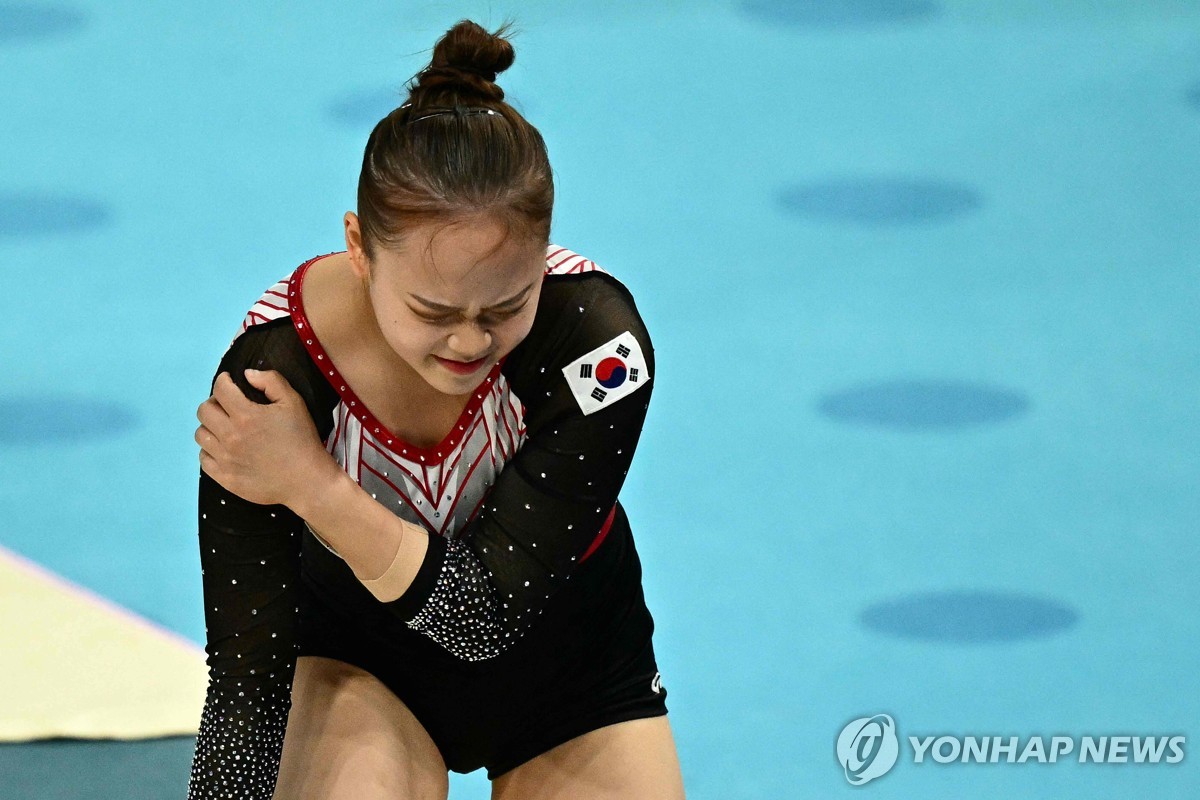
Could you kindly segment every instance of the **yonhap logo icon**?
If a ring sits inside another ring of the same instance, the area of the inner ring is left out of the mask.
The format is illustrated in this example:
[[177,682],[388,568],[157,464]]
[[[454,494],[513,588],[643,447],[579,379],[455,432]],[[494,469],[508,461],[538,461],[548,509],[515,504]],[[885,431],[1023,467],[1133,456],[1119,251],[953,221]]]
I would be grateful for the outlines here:
[[894,720],[886,714],[878,714],[871,717],[865,717],[853,720],[844,727],[837,739],[836,748],[837,759],[844,769],[846,780],[853,785],[862,785],[887,773],[896,763],[899,751],[899,744]]

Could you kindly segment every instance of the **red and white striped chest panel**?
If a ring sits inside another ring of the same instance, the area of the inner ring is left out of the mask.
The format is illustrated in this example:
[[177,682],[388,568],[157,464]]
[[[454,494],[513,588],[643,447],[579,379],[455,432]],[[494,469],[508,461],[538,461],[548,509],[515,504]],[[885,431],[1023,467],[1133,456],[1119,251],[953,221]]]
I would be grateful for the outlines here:
[[344,397],[333,410],[334,429],[326,441],[326,449],[367,492],[402,518],[453,539],[459,529],[474,516],[500,470],[525,441],[524,406],[510,389],[498,363],[478,388],[447,438],[434,447],[420,448],[394,438],[366,412],[360,412],[358,401]]

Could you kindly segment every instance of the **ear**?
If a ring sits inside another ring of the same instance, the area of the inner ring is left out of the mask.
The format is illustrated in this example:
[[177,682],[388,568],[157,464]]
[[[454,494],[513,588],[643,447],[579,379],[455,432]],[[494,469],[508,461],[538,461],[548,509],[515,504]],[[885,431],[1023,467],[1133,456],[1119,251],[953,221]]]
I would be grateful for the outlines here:
[[357,277],[365,284],[369,283],[370,273],[368,260],[363,248],[360,221],[356,214],[347,211],[344,217],[346,248],[351,260],[352,268]]

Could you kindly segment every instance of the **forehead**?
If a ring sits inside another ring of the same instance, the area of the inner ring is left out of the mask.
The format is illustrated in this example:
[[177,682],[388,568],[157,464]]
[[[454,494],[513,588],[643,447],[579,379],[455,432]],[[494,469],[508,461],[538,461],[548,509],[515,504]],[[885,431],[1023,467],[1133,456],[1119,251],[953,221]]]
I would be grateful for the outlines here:
[[545,244],[508,231],[503,222],[490,218],[476,218],[462,221],[428,223],[412,228],[398,246],[380,252],[385,280],[403,293],[420,297],[441,305],[468,308],[473,306],[486,307],[501,303],[527,287],[545,271]]

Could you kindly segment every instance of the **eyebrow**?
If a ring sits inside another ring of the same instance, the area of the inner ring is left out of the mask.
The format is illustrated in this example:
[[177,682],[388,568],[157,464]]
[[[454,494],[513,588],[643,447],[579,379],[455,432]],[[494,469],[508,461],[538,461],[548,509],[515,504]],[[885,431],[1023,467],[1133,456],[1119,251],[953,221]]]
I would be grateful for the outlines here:
[[[504,306],[511,304],[525,296],[542,279],[539,277],[527,287],[511,297],[485,309],[485,311],[495,310]],[[431,301],[410,293],[409,296],[432,309],[441,312],[453,312],[465,310],[459,307],[449,306]]]

